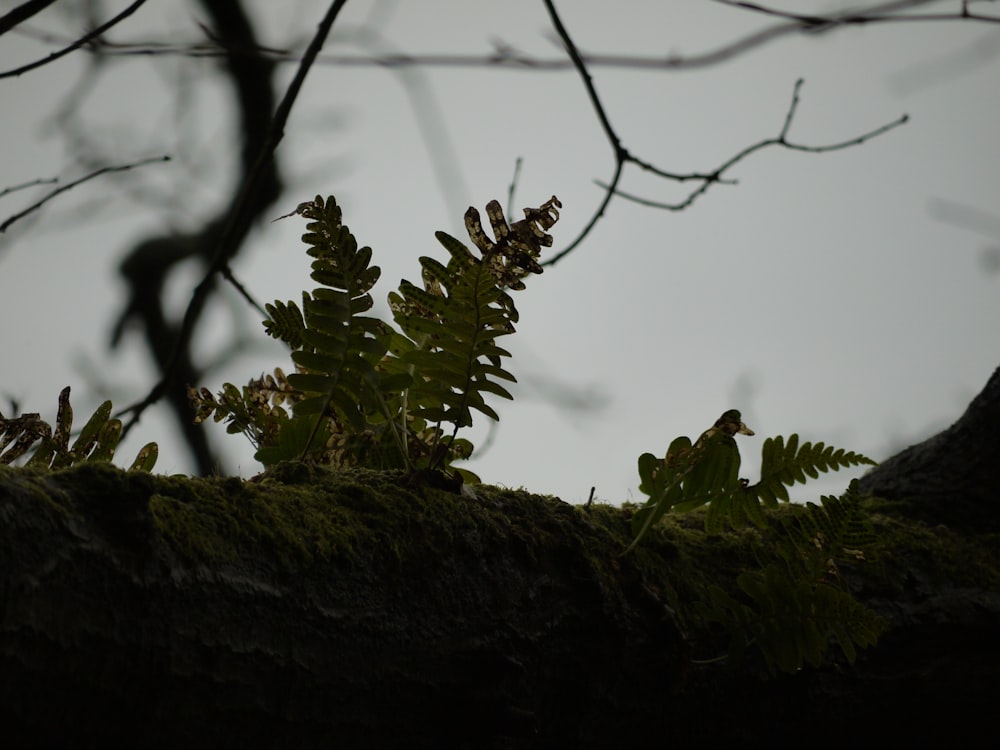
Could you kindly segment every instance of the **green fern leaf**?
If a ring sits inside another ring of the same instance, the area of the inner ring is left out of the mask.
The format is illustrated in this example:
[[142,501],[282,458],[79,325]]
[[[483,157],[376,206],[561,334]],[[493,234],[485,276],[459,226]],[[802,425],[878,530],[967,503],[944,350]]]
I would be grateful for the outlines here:
[[[507,289],[524,289],[523,277],[543,270],[536,260],[541,246],[551,245],[551,236],[545,232],[557,221],[560,204],[555,196],[538,209],[525,209],[525,219],[509,226],[497,201],[491,201],[486,207],[496,240],[489,239],[483,231],[478,212],[472,207],[466,213],[466,229],[482,257],[478,257],[460,241],[441,231],[435,235],[450,257],[446,265],[429,257],[420,258],[423,288],[404,280],[396,293],[389,294],[390,308],[398,325],[415,345],[399,351],[399,357],[413,377],[405,406],[412,417],[427,423],[451,423],[455,428],[450,438],[443,438],[444,444],[454,451],[456,430],[473,424],[473,410],[495,420],[500,417],[486,401],[487,395],[510,399],[513,395],[499,381],[516,382],[514,376],[501,366],[502,358],[511,356],[495,342],[498,337],[512,333],[519,316]],[[432,455],[430,468],[445,454],[438,451]]]
[[[53,470],[67,468],[89,461],[112,461],[121,436],[122,424],[120,420],[110,418],[112,406],[110,401],[105,401],[90,417],[71,448],[69,442],[72,430],[73,411],[70,401],[70,387],[60,391],[55,431],[35,413],[22,415],[14,419],[7,419],[0,415],[0,463],[10,463],[24,455],[37,443],[35,449],[25,465]],[[132,468],[150,471],[156,459],[157,444],[151,443],[142,449]]]
[[302,334],[305,329],[305,322],[300,308],[292,301],[285,303],[276,300],[273,304],[266,304],[265,309],[269,317],[264,322],[264,327],[267,334],[286,343],[291,349],[297,349],[303,346]]
[[[289,385],[302,392],[302,398],[293,407],[296,417],[312,417],[312,425],[300,457],[310,452],[323,452],[325,445],[316,439],[324,419],[330,417],[361,431],[367,423],[367,413],[379,410],[379,379],[375,366],[387,351],[391,331],[379,320],[361,315],[374,305],[369,292],[380,276],[379,267],[370,265],[372,254],[371,247],[359,247],[349,229],[341,224],[341,211],[332,197],[325,201],[318,195],[314,202],[303,207],[301,213],[311,220],[302,239],[309,245],[307,253],[314,258],[311,277],[325,287],[303,295],[303,324],[298,343],[302,347],[292,352],[292,358],[301,371],[288,376]],[[278,441],[282,447],[302,444],[299,428],[285,424],[282,430],[296,430]]]
[[761,478],[759,482],[746,488],[747,494],[770,506],[776,505],[779,500],[787,502],[789,498],[786,486],[807,482],[809,478],[818,478],[819,473],[859,465],[876,465],[874,461],[861,454],[836,449],[821,442],[814,445],[810,441],[799,446],[798,434],[793,434],[785,441],[782,437],[768,438],[762,448]]

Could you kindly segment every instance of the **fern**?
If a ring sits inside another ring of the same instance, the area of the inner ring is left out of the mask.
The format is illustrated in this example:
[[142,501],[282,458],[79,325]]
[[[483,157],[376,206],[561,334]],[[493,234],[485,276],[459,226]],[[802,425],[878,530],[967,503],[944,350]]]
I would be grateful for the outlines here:
[[814,667],[822,666],[833,640],[851,664],[856,658],[858,649],[872,647],[887,627],[885,621],[844,591],[824,581],[813,581],[791,572],[779,563],[772,563],[760,570],[743,572],[737,578],[737,585],[749,602],[738,600],[718,586],[710,587],[708,601],[696,605],[704,618],[721,624],[731,632],[728,657],[735,666],[743,663],[747,649],[752,647],[760,653],[769,672],[796,672],[807,664]]
[[[488,397],[512,398],[502,383],[515,379],[500,363],[509,353],[496,344],[496,338],[513,332],[519,315],[508,290],[523,289],[526,275],[541,272],[540,249],[553,243],[546,231],[557,221],[560,202],[554,197],[538,208],[525,209],[525,218],[509,226],[496,200],[487,205],[487,211],[496,239],[491,241],[483,231],[477,210],[469,208],[465,224],[480,258],[451,236],[439,232],[436,237],[450,255],[447,265],[428,257],[420,258],[423,288],[404,280],[388,300],[399,332],[385,322],[365,315],[373,305],[370,293],[381,271],[371,264],[372,248],[361,247],[342,221],[341,210],[332,197],[325,201],[319,197],[294,211],[311,221],[303,238],[313,259],[311,277],[323,286],[304,296],[301,308],[292,301],[268,304],[265,331],[289,345],[296,370],[285,378],[252,381],[242,390],[226,383],[217,400],[207,389],[188,390],[198,419],[227,420],[229,432],[244,432],[258,449],[255,456],[266,465],[287,459],[304,459],[342,467],[359,464],[384,468],[448,469],[453,461],[470,456],[472,444],[457,438],[458,429],[472,425],[474,411],[498,420]],[[290,415],[281,404],[291,405]]]
[[[100,405],[84,426],[71,446],[69,441],[72,432],[73,410],[70,401],[70,388],[66,387],[60,392],[55,430],[36,413],[30,413],[9,419],[0,414],[0,464],[9,464],[22,457],[38,443],[25,465],[54,469],[68,468],[86,462],[111,462],[121,437],[122,425],[120,420],[111,418],[112,405],[109,400]],[[150,472],[158,457],[157,443],[150,443],[141,448],[129,469]]]
[[651,498],[633,517],[634,539],[630,550],[669,509],[685,512],[706,506],[705,525],[708,533],[718,533],[728,524],[734,528],[741,528],[749,521],[762,529],[767,525],[762,507],[775,507],[779,501],[790,501],[786,487],[818,477],[819,473],[862,464],[875,465],[869,457],[818,443],[806,442],[800,446],[798,436],[767,438],[762,447],[761,480],[753,485],[738,477],[741,459],[733,435],[754,433],[742,423],[739,410],[729,410],[692,445],[687,437],[676,438],[670,445],[662,460],[647,452],[639,457],[640,490]]
[[498,202],[491,201],[486,207],[496,238],[496,243],[484,234],[478,212],[471,207],[464,216],[468,233],[483,257],[477,258],[463,243],[441,231],[435,236],[451,256],[446,266],[428,256],[420,258],[424,288],[404,280],[388,298],[397,324],[415,344],[398,353],[402,363],[423,376],[414,379],[409,395],[413,417],[429,423],[450,422],[453,426],[452,436],[445,436],[431,459],[430,468],[441,461],[459,428],[472,425],[472,409],[498,421],[499,416],[486,401],[487,394],[511,400],[512,396],[500,381],[515,382],[515,377],[499,364],[510,353],[496,344],[497,338],[514,332],[518,314],[507,289],[524,289],[523,278],[529,273],[543,271],[537,262],[541,246],[551,244],[551,237],[544,232],[558,219],[559,201],[555,197],[538,209],[526,209],[526,219],[508,227]]
[[[848,660],[853,662],[857,649],[873,645],[886,624],[854,599],[840,577],[839,560],[867,560],[865,549],[872,540],[857,494],[855,482],[842,498],[821,498],[822,506],[810,503],[783,524],[777,524],[778,539],[770,553],[758,553],[759,570],[741,572],[735,581],[743,597],[738,599],[717,585],[709,588],[708,599],[695,605],[707,620],[722,623],[730,632],[729,660],[738,663],[751,645],[761,652],[768,670],[792,672],[807,664],[819,666],[833,637]],[[735,434],[753,434],[736,410],[728,410],[693,445],[687,436],[674,439],[661,460],[649,452],[639,456],[640,491],[650,496],[645,506],[632,516],[634,538],[625,553],[634,548],[653,525],[668,511],[687,512],[705,506],[705,531],[716,535],[727,526],[742,528],[748,520],[761,529],[773,529],[765,510],[790,499],[786,487],[833,469],[874,462],[860,454],[835,449],[820,443],[799,445],[798,436],[770,438],[763,444],[761,480],[753,485],[739,477],[740,457]]]
[[786,486],[807,482],[809,478],[818,479],[819,473],[859,465],[875,465],[874,461],[860,454],[826,446],[821,442],[814,444],[807,442],[800,446],[798,435],[793,433],[785,443],[783,437],[767,438],[762,447],[761,478],[759,482],[746,488],[747,494],[771,507],[777,506],[779,500],[788,502],[789,498]]
[[736,525],[742,526],[748,517],[758,524],[764,522],[757,503],[746,502],[743,491],[746,485],[739,477],[740,457],[734,436],[738,434],[754,435],[742,421],[740,411],[728,409],[693,445],[688,437],[682,436],[672,441],[663,460],[648,452],[639,457],[640,491],[650,496],[649,502],[633,516],[634,540],[625,552],[630,551],[665,513],[673,508],[684,513],[709,503],[709,512],[706,516],[706,529],[717,531],[721,518],[728,518]]
[[707,620],[723,624],[730,632],[729,658],[738,664],[751,645],[761,653],[768,671],[794,672],[806,665],[820,666],[834,641],[847,661],[853,664],[859,648],[872,647],[887,628],[886,621],[853,598],[840,574],[840,564],[872,559],[867,547],[875,540],[870,527],[865,521],[855,480],[841,498],[823,497],[820,505],[810,503],[781,524],[775,547],[776,560],[762,561],[761,570],[741,572],[736,581],[746,600],[740,601],[718,586],[710,587],[708,600],[695,605]]
[[778,555],[792,564],[797,560],[806,566],[811,575],[818,577],[826,575],[840,580],[839,564],[844,561],[856,562],[874,562],[871,549],[877,539],[861,505],[856,479],[841,497],[825,496],[820,499],[820,504],[806,503],[804,510],[782,520],[784,534],[783,539],[777,546]]

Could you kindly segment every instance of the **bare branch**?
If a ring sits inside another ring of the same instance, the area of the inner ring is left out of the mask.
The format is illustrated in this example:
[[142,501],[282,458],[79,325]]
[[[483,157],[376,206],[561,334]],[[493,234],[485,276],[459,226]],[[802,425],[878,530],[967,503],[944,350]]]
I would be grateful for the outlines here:
[[598,95],[591,76],[584,61],[560,18],[552,0],[543,0],[552,22],[573,64],[583,81],[589,97],[604,131],[612,147],[615,161],[615,166],[612,178],[606,189],[606,193],[598,208],[582,231],[567,247],[545,262],[543,266],[553,265],[577,247],[589,233],[603,215],[615,192],[626,162],[630,157],[613,128]]
[[41,185],[54,184],[58,182],[60,178],[36,178],[36,179],[23,183],[7,187],[0,190],[0,198],[18,191]]
[[[905,114],[893,121],[853,138],[833,144],[821,145],[807,145],[790,142],[787,136],[799,102],[799,93],[804,79],[800,79],[795,82],[792,99],[781,130],[777,137],[763,140],[745,148],[724,162],[713,172],[702,177],[703,182],[682,201],[678,203],[665,203],[644,198],[619,190],[615,191],[618,196],[644,206],[673,211],[681,211],[688,207],[714,183],[730,182],[722,179],[723,173],[748,156],[769,146],[778,146],[791,150],[812,153],[822,153],[843,149],[861,144],[908,122],[909,116]],[[607,189],[608,185],[598,182],[602,188]]]
[[296,73],[275,112],[264,143],[260,147],[254,165],[241,184],[239,193],[230,210],[208,269],[200,283],[195,288],[184,315],[171,356],[162,371],[161,378],[143,400],[124,409],[121,414],[131,414],[130,420],[123,427],[123,436],[136,424],[145,410],[163,397],[174,376],[174,369],[212,288],[216,273],[231,281],[233,279],[227,263],[246,227],[240,225],[247,221],[244,209],[258,188],[261,177],[274,157],[274,152],[284,135],[284,129],[293,106],[308,73],[313,64],[346,0],[333,0],[313,37]]
[[24,21],[40,12],[53,3],[56,0],[30,0],[17,6],[0,18],[0,35],[2,35]]
[[85,45],[92,40],[96,39],[103,33],[134,13],[147,0],[136,0],[130,6],[108,21],[92,30],[61,50],[51,53],[46,57],[20,67],[6,71],[0,72],[0,78],[20,76],[24,73],[54,61]]
[[898,0],[862,10],[849,10],[839,14],[823,15],[803,15],[771,8],[742,0],[715,0],[717,3],[795,22],[810,31],[824,31],[838,26],[859,25],[890,22],[916,22],[962,20],[974,20],[995,23],[1000,22],[1000,17],[989,16],[970,12],[968,0],[962,0],[960,13],[930,13],[918,14],[901,12],[925,5],[940,2],[940,0]]
[[[825,16],[797,14],[768,8],[757,4],[732,0],[715,0],[719,3],[781,19],[776,25],[752,33],[709,51],[688,55],[645,56],[588,53],[578,49],[579,58],[590,68],[603,67],[656,70],[684,70],[705,68],[729,61],[751,50],[784,36],[801,33],[816,34],[867,24],[964,21],[1000,23],[1000,17],[971,12],[967,0],[958,12],[917,14],[903,12],[938,0],[895,0],[863,9]],[[344,67],[489,67],[529,72],[571,70],[576,69],[574,61],[563,58],[542,58],[525,54],[501,41],[495,43],[493,53],[479,55],[459,54],[387,54],[376,56],[329,54],[316,56],[316,64]],[[111,55],[181,55],[195,57],[218,57],[227,54],[226,50],[202,42],[181,44],[171,42],[113,43],[96,38],[90,46],[95,51]],[[277,62],[297,62],[301,59],[298,53],[287,50],[260,48],[257,52]]]
[[[599,121],[614,152],[615,166],[612,178],[609,182],[595,182],[606,192],[597,209],[580,233],[566,247],[544,262],[543,266],[552,266],[575,249],[592,230],[605,211],[615,195],[645,206],[675,211],[685,210],[714,183],[725,182],[722,177],[724,172],[749,155],[769,146],[778,145],[791,150],[817,153],[841,149],[860,144],[909,121],[907,115],[867,133],[837,144],[814,146],[792,143],[787,137],[799,100],[799,92],[803,82],[800,78],[794,86],[792,99],[779,135],[744,148],[711,173],[675,174],[655,167],[651,164],[634,156],[626,149],[612,126],[594,85],[586,64],[564,26],[551,0],[543,0],[552,20],[555,29],[575,68],[581,77]],[[678,181],[696,181],[701,182],[683,201],[673,204],[650,200],[620,190],[618,186],[627,163],[632,163],[663,178]]]
[[[92,179],[104,174],[125,171],[152,163],[170,161],[169,154],[119,166],[101,168],[85,176],[52,191],[42,199],[29,207],[9,217],[0,224],[0,233],[4,233],[12,224],[37,210],[54,197]],[[6,189],[4,193],[11,192],[15,189],[45,182],[56,182],[52,180],[39,180],[12,188]]]

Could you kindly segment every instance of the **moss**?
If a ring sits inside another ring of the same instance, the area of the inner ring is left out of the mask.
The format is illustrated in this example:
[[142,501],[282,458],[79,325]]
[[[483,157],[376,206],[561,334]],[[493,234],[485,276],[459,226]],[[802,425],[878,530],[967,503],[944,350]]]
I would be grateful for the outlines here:
[[[578,565],[571,575],[596,580],[602,590],[611,591],[623,584],[640,585],[671,607],[684,630],[700,631],[704,626],[691,604],[705,598],[709,584],[733,590],[736,576],[768,555],[768,538],[754,528],[709,536],[704,531],[702,514],[668,515],[629,556],[620,555],[631,540],[630,509],[608,505],[572,506],[552,497],[496,487],[476,486],[476,500],[427,487],[417,490],[401,487],[398,474],[359,470],[337,473],[300,464],[282,464],[256,479],[171,477],[125,472],[106,464],[88,464],[58,472],[0,467],[0,485],[49,504],[54,517],[95,516],[103,530],[137,546],[150,539],[189,564],[208,567],[235,564],[292,574],[310,566],[332,561],[356,568],[379,557],[397,569],[422,568],[454,553],[477,559],[500,546],[536,565]],[[970,536],[890,514],[894,508],[874,499],[869,504],[877,533],[879,566],[858,566],[858,572],[874,585],[899,592],[915,569],[929,571],[929,584],[1000,588],[1000,554],[996,535]],[[797,512],[794,507],[782,506],[774,515]]]
[[157,492],[150,498],[150,509],[158,531],[173,550],[190,561],[209,564],[253,560],[288,572],[314,563],[317,558],[355,558],[368,533],[355,512],[343,500],[358,489],[348,484],[327,481],[313,485],[285,485],[279,482],[264,484],[227,479],[183,479],[157,482]]
[[970,535],[942,525],[929,525],[921,521],[874,512],[872,518],[879,540],[875,548],[883,581],[897,591],[911,584],[910,578],[916,569],[927,576],[927,583],[936,586],[966,587],[1000,591],[1000,534]]

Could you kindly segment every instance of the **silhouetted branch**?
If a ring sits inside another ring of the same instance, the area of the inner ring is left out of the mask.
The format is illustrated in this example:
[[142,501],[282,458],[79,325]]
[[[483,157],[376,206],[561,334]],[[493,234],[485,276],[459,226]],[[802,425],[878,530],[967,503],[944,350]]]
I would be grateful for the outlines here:
[[[799,91],[803,81],[799,79],[795,85],[791,104],[779,135],[744,148],[712,172],[681,175],[661,170],[631,154],[625,147],[613,127],[594,85],[586,63],[559,17],[552,0],[543,0],[559,38],[583,82],[598,119],[612,148],[615,162],[612,179],[606,183],[598,181],[605,193],[597,209],[582,230],[566,247],[544,262],[543,266],[553,265],[575,249],[589,234],[605,212],[613,196],[617,195],[642,205],[672,210],[682,210],[688,207],[713,184],[722,181],[723,172],[747,156],[767,146],[778,145],[793,150],[817,153],[845,148],[862,143],[907,122],[907,115],[867,133],[836,144],[821,146],[810,146],[788,142],[787,135],[799,101]],[[627,163],[632,163],[663,178],[678,181],[698,180],[702,183],[691,192],[685,200],[676,204],[668,204],[642,198],[620,190],[618,186]]]
[[[160,373],[157,395],[147,406],[165,395],[201,473],[206,474],[217,469],[203,426],[193,424],[185,387],[201,378],[192,353],[193,332],[218,273],[228,280],[253,307],[261,308],[232,275],[228,263],[249,233],[253,221],[279,196],[282,186],[269,140],[275,109],[272,79],[274,63],[257,55],[254,30],[240,0],[203,0],[203,6],[212,18],[212,29],[205,31],[229,51],[226,61],[228,77],[236,90],[242,143],[241,168],[234,197],[221,212],[198,232],[183,234],[173,233],[147,240],[131,250],[119,269],[130,285],[130,298],[112,333],[112,346],[119,340],[128,322],[135,320],[142,324],[147,344]],[[180,324],[167,318],[161,294],[171,268],[189,257],[201,260],[208,271]],[[130,426],[139,418],[137,413]]]
[[231,280],[228,262],[248,228],[253,217],[245,210],[259,189],[263,177],[273,166],[274,152],[283,137],[286,123],[306,77],[326,39],[335,20],[347,0],[333,0],[320,23],[295,76],[290,83],[283,98],[275,111],[265,138],[259,146],[253,165],[244,177],[237,196],[226,217],[207,270],[201,281],[195,288],[182,320],[171,355],[161,369],[161,378],[144,399],[128,407],[121,413],[131,415],[123,430],[123,436],[136,424],[145,410],[160,400],[175,381],[177,365],[186,351],[195,325],[213,286],[216,274]]
[[43,10],[56,0],[30,0],[17,6],[0,18],[0,35],[2,35],[24,21]]
[[124,10],[105,23],[80,37],[64,48],[50,54],[46,57],[28,64],[6,71],[0,72],[0,78],[19,76],[24,73],[52,62],[87,44],[132,14],[147,1],[145,0],[137,0]]
[[[46,203],[58,195],[94,178],[109,173],[125,171],[152,163],[170,161],[169,154],[119,166],[101,168],[52,191],[39,201],[25,209],[9,217],[0,224],[0,233],[5,232],[9,226],[40,208]],[[55,182],[56,180],[46,180],[40,179],[18,186],[5,189],[0,195],[4,195],[15,190],[34,185]]]
[[[970,11],[968,1],[962,2],[960,11],[949,13],[908,14],[901,12],[940,0],[898,0],[840,14],[822,15],[798,14],[771,9],[758,4],[717,0],[719,3],[781,19],[779,23],[724,44],[716,49],[688,55],[669,54],[664,56],[654,56],[590,53],[578,49],[579,58],[590,68],[605,67],[650,70],[680,70],[704,68],[726,62],[776,39],[798,33],[817,34],[865,24],[964,21],[999,23],[1000,18]],[[530,72],[575,70],[574,61],[563,58],[544,58],[520,52],[510,45],[498,41],[490,54],[384,54],[376,56],[362,55],[328,54],[317,56],[315,64],[342,67],[487,67]],[[103,39],[97,39],[89,46],[95,51],[110,55],[179,55],[193,57],[218,57],[227,54],[224,49],[202,43],[180,44],[169,42],[113,43]],[[259,48],[258,53],[276,62],[300,62],[299,53],[288,50]],[[39,38],[53,40],[55,35],[34,34]]]
[[59,178],[37,178],[27,182],[7,187],[0,190],[0,198],[21,190],[42,185],[54,184],[58,183]]
[[826,15],[804,15],[772,8],[743,0],[714,0],[719,4],[743,9],[769,16],[785,19],[802,25],[811,31],[824,31],[839,26],[860,25],[890,22],[917,22],[959,20],[971,20],[995,23],[1000,22],[1000,18],[971,12],[969,8],[969,0],[961,0],[961,10],[956,13],[897,13],[917,7],[940,2],[940,0],[899,0],[861,10],[853,10]]
[[[688,207],[714,183],[720,182],[733,183],[722,179],[723,173],[748,156],[758,151],[771,146],[780,146],[786,149],[810,153],[821,153],[838,150],[861,144],[886,132],[908,122],[909,117],[905,114],[893,121],[861,135],[838,143],[814,146],[792,143],[786,138],[799,101],[799,92],[804,80],[799,78],[795,85],[791,104],[781,131],[777,137],[761,141],[745,148],[727,160],[714,171],[705,175],[669,176],[671,180],[698,179],[704,182],[679,203],[665,203],[647,199],[616,189],[615,194],[623,198],[644,206],[676,211],[682,210]],[[611,186],[597,181],[598,185],[607,190]],[[664,173],[654,170],[662,176],[668,176]]]

